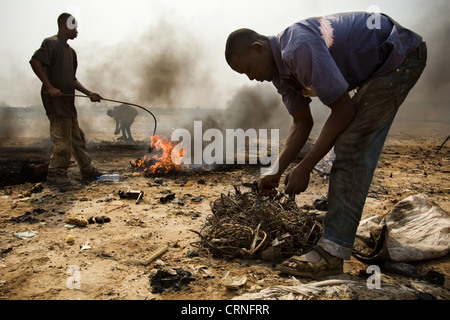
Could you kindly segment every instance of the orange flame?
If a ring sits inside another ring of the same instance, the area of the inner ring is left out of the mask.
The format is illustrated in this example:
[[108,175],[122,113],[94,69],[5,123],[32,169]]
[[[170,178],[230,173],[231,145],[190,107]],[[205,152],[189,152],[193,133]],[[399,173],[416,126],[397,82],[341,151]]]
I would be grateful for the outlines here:
[[[171,153],[175,143],[160,135],[151,136],[151,153],[147,155],[142,159],[138,159],[135,161],[130,162],[134,167],[138,168],[141,175],[147,176],[158,175],[162,175],[170,173],[179,170],[182,166],[175,164],[172,160]],[[180,157],[182,157],[182,150],[180,150]]]

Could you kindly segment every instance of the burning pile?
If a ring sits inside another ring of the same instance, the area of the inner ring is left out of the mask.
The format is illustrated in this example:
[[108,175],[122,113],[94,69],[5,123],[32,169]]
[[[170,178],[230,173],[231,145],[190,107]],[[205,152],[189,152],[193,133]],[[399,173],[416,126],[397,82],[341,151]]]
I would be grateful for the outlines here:
[[308,250],[316,244],[322,233],[322,226],[314,214],[307,212],[301,212],[294,200],[290,200],[284,193],[272,196],[261,196],[256,191],[242,193],[236,188],[236,194],[223,194],[211,204],[212,214],[207,217],[205,224],[199,232],[195,231],[200,237],[200,241],[191,245],[219,256],[244,257],[253,257],[267,249],[271,248],[279,251],[281,255],[289,256],[295,254],[300,254],[304,251]]
[[[137,172],[146,177],[153,176],[159,176],[164,175],[175,172],[183,167],[183,165],[178,165],[173,162],[171,154],[175,144],[171,141],[164,137],[159,135],[151,136],[151,145],[149,149],[149,154],[142,159],[140,158],[135,161],[131,161],[131,165]],[[182,154],[179,156],[182,157]]]

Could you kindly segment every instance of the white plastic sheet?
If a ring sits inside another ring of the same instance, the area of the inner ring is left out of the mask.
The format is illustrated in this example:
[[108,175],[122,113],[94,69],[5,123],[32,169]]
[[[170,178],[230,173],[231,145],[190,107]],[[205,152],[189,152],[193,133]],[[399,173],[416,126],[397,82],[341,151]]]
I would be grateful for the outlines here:
[[354,248],[354,256],[367,260],[388,260],[396,262],[407,262],[427,260],[442,257],[450,253],[450,215],[435,203],[422,194],[413,195],[397,203],[391,211],[384,215],[372,217],[361,221],[357,231],[357,237]]

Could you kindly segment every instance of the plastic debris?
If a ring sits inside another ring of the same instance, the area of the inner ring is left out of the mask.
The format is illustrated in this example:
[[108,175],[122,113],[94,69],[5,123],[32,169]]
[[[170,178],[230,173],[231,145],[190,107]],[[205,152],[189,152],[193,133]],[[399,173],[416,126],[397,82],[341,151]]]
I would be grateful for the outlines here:
[[90,247],[89,242],[87,242],[81,246],[80,250],[83,250],[81,251],[91,249],[91,245]]
[[30,232],[24,232],[14,233],[14,237],[15,236],[21,239],[28,239],[34,237],[38,235],[38,232],[32,231]]
[[150,282],[153,289],[151,293],[160,293],[170,291],[176,291],[185,290],[189,288],[189,283],[196,280],[192,276],[190,272],[182,268],[175,268],[165,267],[162,269],[157,271],[152,277]]
[[334,150],[334,148],[332,148],[316,165],[314,168],[317,171],[320,176],[325,177],[329,175],[334,162],[336,157]]
[[230,276],[230,272],[228,270],[221,280],[221,284],[227,288],[228,289],[236,290],[243,286],[247,282],[247,278],[245,275],[241,276]]
[[104,175],[99,176],[97,180],[102,181],[120,181],[120,175],[118,174],[104,174]]
[[206,279],[212,278],[216,278],[215,277],[214,273],[209,270],[207,266],[199,266],[194,269],[194,274],[197,275],[198,275]]

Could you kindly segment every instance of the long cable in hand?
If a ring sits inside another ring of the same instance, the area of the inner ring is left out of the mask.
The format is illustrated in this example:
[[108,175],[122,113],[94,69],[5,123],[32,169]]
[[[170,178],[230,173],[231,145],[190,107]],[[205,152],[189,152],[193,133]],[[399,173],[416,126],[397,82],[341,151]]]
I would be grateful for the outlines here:
[[[156,118],[152,112],[145,108],[139,105],[131,103],[116,100],[101,98],[101,100],[107,101],[111,102],[124,104],[132,106],[137,107],[147,112],[153,117],[155,124],[153,135],[155,135],[157,127],[157,122]],[[67,94],[62,94],[62,96],[76,97],[89,98],[91,97],[85,95]]]

